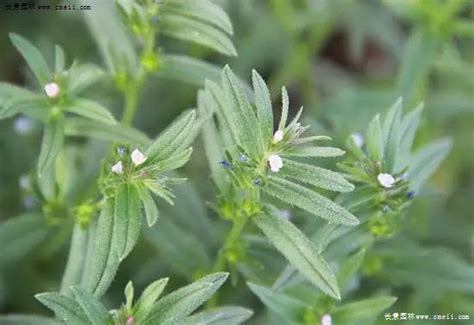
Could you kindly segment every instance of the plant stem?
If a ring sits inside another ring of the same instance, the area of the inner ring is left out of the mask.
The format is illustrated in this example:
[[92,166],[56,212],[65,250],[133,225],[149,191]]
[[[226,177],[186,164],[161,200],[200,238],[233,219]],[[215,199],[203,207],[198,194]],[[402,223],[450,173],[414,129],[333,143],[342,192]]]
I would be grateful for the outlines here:
[[130,88],[125,94],[125,107],[122,120],[122,124],[125,126],[130,126],[132,123],[137,109],[138,99],[139,88],[137,84],[137,82],[134,82],[132,86]]

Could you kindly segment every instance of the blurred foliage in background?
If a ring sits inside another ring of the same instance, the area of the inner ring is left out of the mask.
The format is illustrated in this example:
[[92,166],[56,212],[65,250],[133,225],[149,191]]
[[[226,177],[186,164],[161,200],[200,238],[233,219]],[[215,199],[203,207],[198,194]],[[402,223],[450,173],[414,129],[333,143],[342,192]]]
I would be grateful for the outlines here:
[[[473,312],[474,308],[474,186],[474,2],[459,0],[378,1],[372,0],[216,0],[231,17],[234,33],[232,39],[239,56],[229,58],[202,47],[179,42],[165,36],[159,38],[158,45],[174,53],[192,55],[221,67],[228,63],[242,80],[251,80],[251,70],[256,69],[268,83],[272,97],[278,103],[280,87],[286,85],[291,98],[290,115],[294,116],[301,105],[305,107],[304,119],[316,134],[329,134],[341,148],[347,137],[356,132],[365,133],[367,125],[374,115],[385,112],[398,97],[403,96],[405,111],[424,101],[425,105],[415,143],[415,149],[436,138],[451,137],[453,145],[449,155],[406,212],[401,233],[378,242],[365,256],[361,274],[351,286],[350,298],[369,297],[379,292],[399,297],[391,311],[433,314]],[[129,258],[125,260],[107,296],[110,302],[119,305],[126,282],[131,279],[139,289],[157,278],[170,276],[170,285],[175,287],[200,277],[212,264],[228,225],[217,218],[206,202],[213,201],[212,185],[202,143],[197,140],[191,160],[181,172],[189,181],[177,187],[175,206],[164,209],[157,226],[149,229]],[[108,22],[117,12],[103,9],[105,1],[90,1],[93,10],[88,13],[78,11],[20,12],[0,10],[0,79],[22,86],[33,82],[23,62],[8,38],[9,31],[22,35],[37,45],[52,63],[54,44],[60,44],[68,55],[81,63],[90,62],[105,67],[97,41],[102,36],[114,32],[107,29]],[[57,289],[66,261],[73,220],[63,220],[45,229],[39,226],[29,234],[31,242],[40,244],[20,259],[0,259],[0,313],[46,313],[33,296],[39,292]],[[24,118],[0,120],[0,221],[39,208],[22,182],[35,166],[41,140],[41,127]],[[140,99],[134,126],[154,137],[184,110],[196,106],[196,92],[202,85],[201,75],[169,66],[151,77]],[[235,288],[229,282],[221,289],[220,300],[248,307],[256,313],[248,324],[280,324],[281,320],[255,297],[242,281]],[[255,237],[245,238],[253,253],[266,267],[257,274],[243,266],[241,271],[249,281],[271,285],[285,266],[284,260],[269,250],[267,244]],[[103,155],[101,142],[77,140],[76,153],[82,161],[79,171],[84,193],[96,178]],[[98,100],[119,116],[122,100],[106,80],[89,91],[89,96]],[[300,210],[288,211],[293,221],[308,235],[315,227]],[[346,255],[359,246],[346,237],[347,248]],[[208,73],[219,76],[220,69],[209,68]],[[335,160],[325,160],[324,164],[335,168]]]

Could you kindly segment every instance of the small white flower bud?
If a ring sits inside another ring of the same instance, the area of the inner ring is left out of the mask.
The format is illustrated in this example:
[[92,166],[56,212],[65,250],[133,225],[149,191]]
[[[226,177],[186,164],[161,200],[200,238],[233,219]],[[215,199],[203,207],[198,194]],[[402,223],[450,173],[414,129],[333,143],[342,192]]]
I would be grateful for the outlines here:
[[113,165],[111,169],[112,171],[113,172],[117,174],[122,174],[123,172],[123,168],[122,161],[117,162],[115,165]]
[[143,153],[140,150],[136,149],[132,152],[131,157],[133,162],[135,166],[137,166],[141,164],[146,161],[147,157],[145,157]]
[[280,156],[273,154],[269,156],[268,161],[270,168],[271,171],[273,172],[277,172],[282,168],[283,164],[283,162]]
[[277,130],[274,134],[273,139],[273,143],[275,144],[281,141],[282,140],[284,135],[282,130]]
[[58,85],[54,82],[52,82],[45,85],[44,90],[48,97],[53,98],[57,97],[60,91],[60,89]]
[[321,325],[332,325],[332,319],[330,315],[329,314],[325,314],[321,319]]
[[390,188],[394,185],[395,181],[394,177],[392,175],[385,173],[379,173],[377,177],[378,180],[381,185],[386,188]]
[[360,133],[356,132],[352,134],[351,137],[354,143],[358,148],[362,148],[362,147],[364,144],[364,138]]

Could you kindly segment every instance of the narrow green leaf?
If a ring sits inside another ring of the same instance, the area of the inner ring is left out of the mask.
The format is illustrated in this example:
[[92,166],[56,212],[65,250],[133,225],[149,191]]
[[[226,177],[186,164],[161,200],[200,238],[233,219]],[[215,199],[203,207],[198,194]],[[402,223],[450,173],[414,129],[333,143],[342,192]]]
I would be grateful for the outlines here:
[[1,246],[0,262],[10,262],[21,258],[41,243],[46,237],[48,233],[48,229],[43,216],[39,214],[26,214],[11,218],[1,223],[0,224],[0,248]]
[[156,164],[156,169],[161,172],[177,169],[185,165],[189,160],[193,152],[193,149],[194,148],[190,147],[185,150],[180,151],[174,153],[166,159],[158,162]]
[[119,264],[119,250],[115,247],[116,243],[113,237],[115,220],[114,215],[114,198],[107,198],[102,208],[98,221],[93,243],[92,256],[87,260],[88,265],[86,271],[84,286],[88,292],[92,293],[96,296],[100,296],[106,291],[113,279],[117,271]]
[[87,118],[93,120],[110,124],[117,124],[113,116],[109,110],[96,102],[85,99],[75,99],[70,103],[66,104],[63,108],[64,110]]
[[355,225],[359,223],[358,219],[345,209],[323,196],[314,191],[308,189],[302,186],[281,178],[274,176],[270,176],[268,184],[264,188],[265,192],[278,199],[289,204],[294,205],[324,219],[330,221],[328,222],[348,225]]
[[295,324],[302,323],[302,316],[305,310],[311,307],[304,302],[287,295],[283,293],[277,292],[269,288],[263,286],[248,282],[247,284],[254,294],[258,296],[260,300],[264,303],[267,308],[276,313],[282,316],[282,317]]
[[147,150],[146,153],[150,160],[163,160],[179,150],[183,150],[189,146],[192,142],[194,140],[189,138],[193,130],[195,121],[195,111],[193,110],[190,112],[186,112],[182,114],[169,126],[163,131]]
[[366,140],[367,150],[370,158],[374,160],[382,161],[384,152],[384,137],[380,120],[380,116],[378,113],[372,120],[369,124],[366,136]]
[[134,310],[135,319],[139,323],[144,319],[145,319],[151,310],[152,306],[162,293],[168,282],[169,278],[164,278],[154,282],[147,286],[140,297],[135,305]]
[[89,294],[79,287],[74,286],[70,289],[74,292],[75,299],[82,309],[87,316],[90,322],[95,325],[102,325],[109,324],[110,318],[107,310],[100,302],[97,298]]
[[140,231],[140,197],[135,187],[126,183],[122,183],[117,189],[115,195],[114,218],[113,240],[114,242],[113,246],[119,257],[120,261],[124,259],[128,255],[135,245],[138,239]]
[[386,139],[384,153],[384,163],[383,169],[388,172],[397,172],[399,171],[393,170],[396,164],[400,141],[400,128],[401,118],[402,104],[402,100],[403,99],[399,98],[389,111],[385,119],[384,124],[384,131],[386,135]]
[[280,173],[286,177],[290,178],[325,189],[338,192],[349,192],[353,190],[354,186],[344,178],[341,174],[322,168],[286,159],[283,159],[283,167]]
[[362,264],[365,255],[366,249],[364,248],[351,256],[343,263],[341,267],[338,271],[336,277],[342,292],[346,291],[348,285],[351,279],[353,279],[357,272],[360,268]]
[[70,286],[81,284],[86,262],[88,246],[90,233],[89,229],[84,229],[82,225],[78,222],[76,222],[73,232],[71,242],[66,268],[62,279],[60,293],[66,296],[72,296],[72,292],[70,292]]
[[168,12],[161,16],[160,23],[160,31],[163,33],[180,40],[199,44],[215,50],[223,54],[231,56],[238,56],[235,48],[228,36],[222,31],[211,25],[205,23],[194,18],[178,15]]
[[151,195],[146,187],[140,184],[137,184],[136,187],[143,205],[147,222],[149,227],[152,227],[157,221],[159,216],[159,212],[155,202]]
[[327,294],[337,299],[340,299],[339,289],[334,275],[327,264],[318,252],[317,247],[296,227],[290,222],[272,214],[263,214],[253,219],[256,224],[275,247],[287,258],[289,262],[303,274],[315,285]]
[[162,63],[160,67],[155,73],[160,77],[176,80],[200,87],[203,85],[206,79],[211,80],[215,82],[219,82],[221,77],[221,67],[216,66],[201,60],[186,56],[180,55],[163,54],[160,58]]
[[386,309],[393,305],[397,299],[394,297],[383,296],[358,301],[356,302],[350,303],[334,308],[331,314],[334,323],[337,324],[345,322],[349,322],[353,324],[354,322],[364,320],[368,321],[373,319],[376,317]]
[[0,97],[0,119],[8,118],[21,113],[25,115],[34,119],[41,120],[46,120],[49,112],[48,105],[44,97],[40,95],[33,93],[25,93],[25,94],[13,97],[12,97],[2,102]]
[[410,188],[416,192],[418,192],[421,187],[430,176],[434,173],[441,163],[446,157],[451,149],[453,140],[445,138],[436,141],[424,147],[413,155],[411,166],[408,172],[410,183]]
[[0,316],[0,324],[5,325],[59,325],[60,323],[54,319],[41,316],[34,315],[20,314],[11,314],[9,315],[4,315]]
[[52,76],[48,66],[42,55],[38,49],[27,40],[21,36],[13,33],[9,34],[11,40],[13,44],[21,54],[36,77],[41,86],[46,85],[50,80]]
[[127,143],[141,148],[146,147],[150,144],[149,138],[143,133],[136,129],[130,128],[120,125],[107,124],[82,118],[66,118],[65,134],[71,136],[79,136],[95,138],[108,141]]
[[90,325],[90,322],[88,321],[88,317],[84,312],[81,307],[77,302],[72,299],[57,293],[52,292],[48,292],[35,295],[35,298],[48,308],[54,311],[55,315],[63,321],[68,322],[73,324],[84,325]]
[[232,110],[235,112],[233,117],[237,118],[236,122],[238,127],[237,132],[239,143],[251,156],[256,157],[260,156],[263,152],[263,140],[255,113],[248,99],[240,82],[228,65],[223,68],[222,83],[230,105],[226,110]]
[[185,319],[182,324],[185,325],[234,325],[242,324],[252,316],[253,312],[248,309],[240,307],[227,306],[217,308],[201,312]]
[[278,128],[278,130],[284,130],[287,120],[288,116],[289,104],[289,100],[288,93],[285,87],[282,87],[281,94],[282,92],[282,111],[280,120]]
[[38,160],[38,175],[40,178],[47,169],[53,165],[58,154],[62,147],[64,140],[64,118],[61,116],[51,118],[47,125],[46,124],[42,142],[40,154]]
[[181,0],[172,0],[164,3],[162,10],[165,12],[174,12],[181,15],[195,18],[217,27],[229,34],[233,33],[232,23],[224,10],[219,6],[208,0],[193,1]]
[[105,76],[105,72],[97,66],[92,64],[83,64],[79,65],[74,65],[70,68],[69,72],[68,83],[68,89],[71,94],[79,94],[90,86],[98,81]]
[[338,148],[330,147],[323,147],[317,146],[319,147],[314,147],[298,148],[294,150],[287,152],[284,153],[284,156],[303,157],[336,157],[341,156],[345,154],[345,151]]
[[273,133],[273,115],[272,104],[269,91],[263,78],[259,75],[257,71],[253,70],[252,75],[253,88],[255,95],[255,102],[257,109],[257,115],[264,143],[265,145],[271,141]]
[[65,66],[65,54],[61,46],[57,45],[55,47],[55,73],[58,74],[64,70]]
[[229,274],[221,272],[209,275],[187,286],[181,288],[169,294],[158,301],[153,307],[149,314],[144,320],[142,324],[144,325],[151,324],[169,324],[179,322],[181,321],[206,301],[211,297],[226,280]]
[[421,116],[423,108],[423,102],[412,111],[407,114],[402,120],[400,127],[400,146],[398,154],[400,157],[397,161],[398,164],[397,169],[400,170],[408,165],[414,140]]
[[126,286],[124,292],[125,297],[126,301],[125,305],[128,310],[131,310],[134,300],[134,287],[132,281],[129,281]]

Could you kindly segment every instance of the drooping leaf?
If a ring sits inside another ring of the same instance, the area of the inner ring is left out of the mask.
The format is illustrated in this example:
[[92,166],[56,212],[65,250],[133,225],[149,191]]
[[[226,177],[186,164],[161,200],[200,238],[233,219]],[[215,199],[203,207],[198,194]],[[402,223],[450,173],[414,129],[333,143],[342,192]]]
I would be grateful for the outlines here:
[[52,166],[55,161],[58,154],[62,147],[64,140],[64,119],[61,115],[50,119],[50,121],[46,124],[41,147],[40,154],[38,160],[38,176],[41,177],[46,170]]
[[283,293],[277,292],[269,288],[259,285],[252,283],[247,283],[247,284],[254,294],[258,296],[260,300],[264,303],[267,308],[280,315],[284,318],[291,322],[296,324],[302,322],[302,316],[305,310],[310,307],[309,305],[304,302]]
[[355,187],[340,174],[327,169],[322,168],[286,159],[283,159],[283,167],[281,170],[281,174],[287,177],[328,190],[340,192],[351,192]]
[[229,34],[233,33],[232,23],[224,10],[213,2],[208,0],[193,1],[179,0],[173,0],[166,2],[162,9],[165,12],[173,12],[181,15],[195,18],[217,27]]
[[143,148],[148,146],[150,142],[149,138],[144,134],[136,129],[127,127],[120,125],[108,124],[96,121],[94,121],[82,118],[67,118],[65,126],[65,134],[69,136],[78,136],[95,138],[108,141],[126,143]]
[[144,320],[142,324],[144,325],[155,324],[169,324],[178,322],[186,318],[191,313],[211,297],[226,280],[228,276],[228,273],[219,272],[221,273],[214,273],[177,290],[160,299],[153,307],[149,314]]
[[13,44],[21,54],[36,77],[41,86],[45,85],[52,79],[52,75],[46,62],[39,50],[27,40],[21,36],[13,33],[9,34],[11,40]]
[[165,34],[174,38],[189,42],[196,43],[208,47],[226,55],[233,56],[237,56],[236,50],[226,33],[215,27],[206,23],[191,17],[183,16],[169,12],[162,15],[160,21],[160,31]]
[[150,160],[162,160],[169,157],[169,156],[178,151],[186,149],[192,142],[194,140],[189,138],[193,130],[195,121],[195,112],[193,109],[191,112],[183,113],[170,125],[163,131],[147,150],[146,153]]
[[162,66],[155,73],[160,77],[176,80],[200,87],[203,86],[206,79],[216,82],[220,82],[221,72],[221,68],[201,60],[182,55],[163,54],[160,58]]
[[81,307],[76,301],[72,299],[57,293],[51,292],[48,292],[35,295],[35,298],[39,301],[44,305],[53,311],[57,317],[64,321],[80,325],[89,325],[90,323],[86,314]]
[[201,312],[187,318],[183,321],[183,325],[235,325],[242,324],[252,316],[253,312],[248,309],[240,307],[228,306],[216,308],[210,310]]
[[90,322],[95,325],[101,325],[108,324],[110,320],[109,314],[107,310],[100,302],[97,298],[89,294],[81,288],[77,286],[74,286],[71,288],[74,294],[75,299],[82,309],[87,316]]
[[256,224],[275,247],[287,258],[289,262],[303,274],[315,285],[327,294],[337,299],[340,299],[339,289],[334,275],[327,264],[320,255],[316,247],[301,231],[290,222],[272,214],[262,214],[254,219]]
[[169,279],[168,278],[164,278],[154,282],[147,286],[136,303],[134,308],[135,312],[134,314],[137,322],[139,322],[146,318],[156,300],[157,300],[163,291],[167,284]]
[[359,321],[370,321],[376,317],[386,309],[393,305],[398,298],[393,297],[383,296],[357,301],[358,302],[348,303],[337,307],[332,310],[331,315],[332,319],[335,324],[353,324]]
[[434,173],[441,163],[446,157],[451,149],[452,145],[451,139],[444,138],[436,141],[424,147],[419,151],[415,153],[412,159],[410,168],[408,172],[410,183],[410,188],[416,192],[420,189],[424,182]]
[[141,185],[136,185],[136,187],[143,205],[147,222],[149,227],[151,227],[157,222],[159,215],[159,211],[154,200],[146,187],[140,184]]
[[328,220],[329,222],[347,225],[355,225],[360,222],[350,212],[323,196],[314,191],[308,189],[302,186],[276,176],[269,176],[269,183],[264,187],[264,191],[268,194],[286,203],[296,206],[324,219]]
[[64,110],[87,118],[93,120],[110,124],[115,124],[116,122],[113,116],[109,110],[96,102],[85,99],[76,99],[63,107]]
[[299,148],[283,153],[284,156],[303,157],[336,157],[344,155],[345,151],[338,148],[330,147],[323,147],[317,146],[319,147],[311,147]]
[[21,258],[37,246],[46,238],[48,231],[44,217],[39,214],[24,214],[7,220],[1,223],[0,224],[0,245],[1,249],[0,258],[0,262],[9,262]]
[[257,115],[260,128],[262,133],[262,137],[265,145],[269,142],[272,137],[273,131],[273,113],[271,100],[269,91],[263,78],[259,75],[257,71],[253,70],[252,75],[253,88],[255,95],[255,102],[257,109]]

